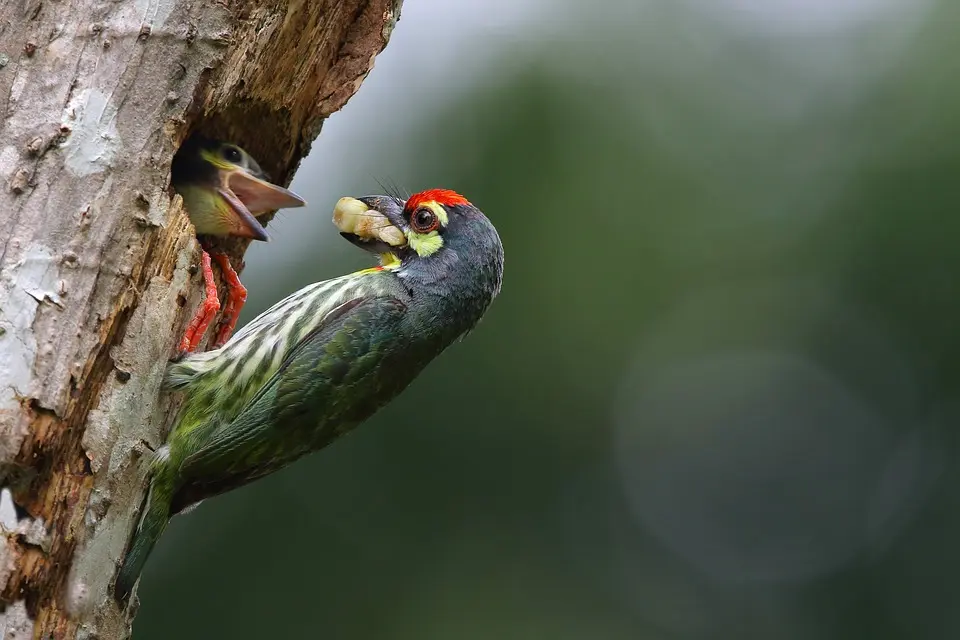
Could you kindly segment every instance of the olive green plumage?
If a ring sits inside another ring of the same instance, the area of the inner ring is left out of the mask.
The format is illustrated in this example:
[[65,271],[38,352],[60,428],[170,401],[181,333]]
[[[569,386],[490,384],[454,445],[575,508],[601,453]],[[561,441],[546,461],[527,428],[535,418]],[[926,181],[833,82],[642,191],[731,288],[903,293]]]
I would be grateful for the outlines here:
[[[116,581],[116,597],[126,599],[170,517],[203,500],[243,485],[282,468],[306,454],[321,449],[359,424],[395,397],[446,347],[473,328],[500,290],[504,253],[495,229],[479,210],[463,200],[443,200],[443,192],[424,192],[439,195],[426,202],[420,194],[406,201],[384,195],[352,201],[367,210],[360,217],[379,221],[373,228],[381,235],[386,224],[400,231],[388,246],[367,232],[338,222],[350,241],[388,257],[386,265],[307,286],[280,302],[247,325],[219,350],[188,355],[168,369],[168,387],[184,392],[184,403],[173,431],[152,464],[150,489],[138,527]],[[437,226],[427,231],[423,223],[430,215]],[[430,237],[430,251],[423,251],[424,237]]]

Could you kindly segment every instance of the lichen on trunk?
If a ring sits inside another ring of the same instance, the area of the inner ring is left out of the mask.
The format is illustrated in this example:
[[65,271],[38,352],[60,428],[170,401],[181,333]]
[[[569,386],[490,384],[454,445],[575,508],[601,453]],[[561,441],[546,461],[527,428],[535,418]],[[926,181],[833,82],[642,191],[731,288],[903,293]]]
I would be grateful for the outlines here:
[[[141,0],[124,3],[83,0],[72,3],[28,1],[0,5],[0,288],[0,629],[17,637],[127,637],[135,607],[121,612],[110,594],[112,580],[140,508],[149,453],[163,440],[173,408],[160,386],[165,365],[202,292],[197,268],[199,251],[189,223],[169,187],[169,165],[177,146],[193,131],[234,141],[251,152],[275,181],[285,185],[319,133],[323,120],[352,96],[387,42],[400,10],[400,0],[322,0],[207,2],[200,0]],[[238,241],[225,245],[237,267],[247,243]]]

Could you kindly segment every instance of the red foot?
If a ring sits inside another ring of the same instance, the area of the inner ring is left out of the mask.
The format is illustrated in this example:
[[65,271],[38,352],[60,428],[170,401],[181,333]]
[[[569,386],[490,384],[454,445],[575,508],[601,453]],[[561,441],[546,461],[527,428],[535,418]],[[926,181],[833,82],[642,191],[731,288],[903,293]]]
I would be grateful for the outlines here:
[[188,326],[179,346],[181,352],[192,352],[197,348],[204,334],[220,307],[216,286],[213,276],[210,255],[202,249],[202,268],[205,284],[205,299]]
[[228,287],[228,299],[221,320],[221,326],[214,343],[214,348],[218,348],[224,345],[229,339],[238,320],[240,312],[247,298],[247,291],[240,281],[238,275],[231,265],[226,255],[216,252],[213,257],[218,262]]

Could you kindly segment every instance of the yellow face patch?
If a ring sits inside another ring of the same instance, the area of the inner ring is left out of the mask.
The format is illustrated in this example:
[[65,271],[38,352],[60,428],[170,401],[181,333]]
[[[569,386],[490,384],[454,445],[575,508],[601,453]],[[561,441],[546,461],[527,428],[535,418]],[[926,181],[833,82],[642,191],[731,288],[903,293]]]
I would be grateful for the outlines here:
[[228,171],[238,169],[237,165],[228,162],[215,152],[212,152],[206,149],[202,149],[200,152],[201,157],[206,161],[220,169]]
[[[422,233],[412,230],[406,232],[408,244],[420,257],[427,257],[437,252],[444,244],[443,239],[436,229],[426,233]],[[449,218],[445,209],[438,202],[431,200],[419,204],[417,210],[428,209],[435,214],[437,220],[442,227],[446,227],[449,223]]]
[[422,234],[412,231],[407,232],[408,245],[417,252],[420,257],[427,257],[437,252],[443,245],[443,238],[434,230],[426,234]]

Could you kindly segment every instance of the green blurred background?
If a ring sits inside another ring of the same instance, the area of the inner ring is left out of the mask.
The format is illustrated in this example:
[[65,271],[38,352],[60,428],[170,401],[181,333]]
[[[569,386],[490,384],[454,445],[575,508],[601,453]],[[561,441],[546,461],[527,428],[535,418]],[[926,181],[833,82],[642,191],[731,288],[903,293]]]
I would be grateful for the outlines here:
[[369,257],[340,239],[329,218],[337,197],[382,192],[378,180],[413,191],[442,185],[462,192],[487,213],[501,233],[507,258],[503,292],[477,330],[431,365],[408,391],[349,437],[269,478],[211,501],[172,523],[143,575],[134,638],[557,639],[822,639],[960,638],[960,480],[957,466],[960,366],[957,211],[960,206],[960,89],[957,84],[959,6],[950,0],[541,0],[408,0],[392,41],[355,98],[328,122],[292,185],[311,207],[283,212],[269,225],[274,242],[252,246],[243,278],[251,293],[242,323],[301,286],[369,265]]

